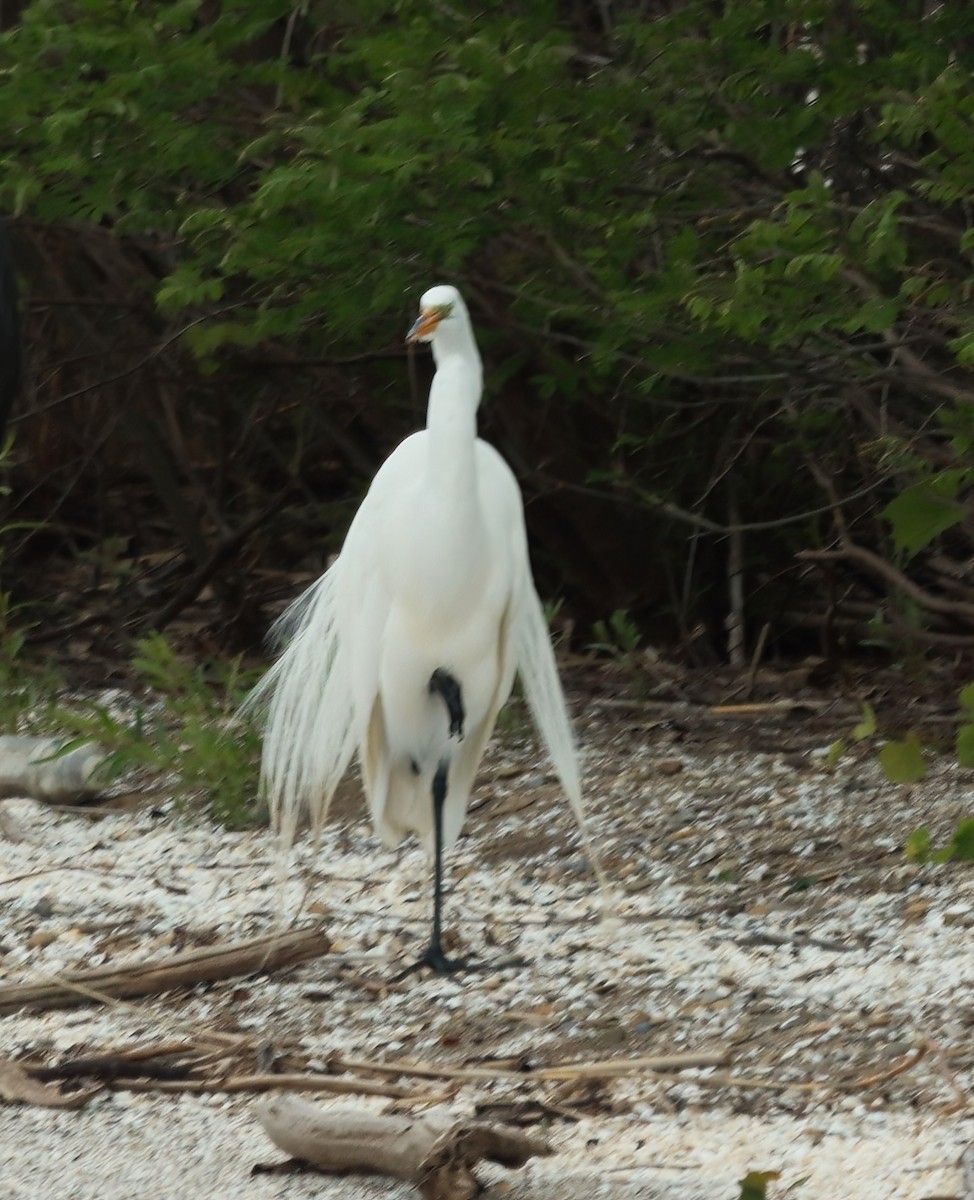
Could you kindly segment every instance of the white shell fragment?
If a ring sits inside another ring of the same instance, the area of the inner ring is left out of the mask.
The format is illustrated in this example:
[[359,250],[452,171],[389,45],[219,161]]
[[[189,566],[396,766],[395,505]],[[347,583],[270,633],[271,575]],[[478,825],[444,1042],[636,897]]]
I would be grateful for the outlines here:
[[[920,823],[939,845],[974,804],[974,776],[945,757],[931,759],[928,779],[908,788],[888,783],[866,751],[840,759],[834,771],[808,751],[840,734],[792,721],[752,738],[753,726],[703,725],[682,715],[678,740],[658,711],[595,709],[580,724],[591,831],[620,898],[610,920],[601,919],[599,890],[581,851],[574,822],[515,713],[486,758],[465,834],[447,860],[448,928],[462,950],[488,963],[521,954],[526,967],[391,981],[426,945],[430,904],[428,860],[415,846],[386,852],[372,835],[354,782],[342,785],[316,857],[301,839],[288,874],[283,904],[297,913],[311,872],[309,908],[335,941],[332,955],[286,971],[118,1005],[0,1016],[0,1056],[47,1061],[219,1031],[251,1036],[268,1062],[286,1056],[289,1070],[324,1071],[337,1059],[476,1069],[480,1078],[379,1077],[436,1093],[458,1113],[506,1121],[509,1106],[544,1103],[537,1128],[557,1152],[516,1172],[488,1169],[508,1200],[732,1199],[748,1170],[781,1172],[768,1195],[826,1196],[852,1200],[910,1200],[961,1194],[960,1155],[974,1139],[974,969],[969,922],[974,886],[969,864],[928,867],[908,863],[899,847]],[[175,951],[201,940],[242,938],[273,929],[279,913],[277,861],[267,831],[229,832],[167,804],[93,818],[10,799],[3,804],[32,838],[0,842],[0,983]],[[0,1104],[0,1193],[12,1200],[121,1200],[233,1194],[252,1200],[385,1200],[410,1194],[389,1181],[304,1174],[249,1175],[254,1164],[274,1159],[246,1095],[178,1096],[117,1090],[72,1113]],[[728,1066],[623,1073],[620,1059],[727,1053]],[[360,1103],[381,1112],[389,1101],[370,1096]],[[558,1068],[561,1077],[541,1079],[536,1068]]]

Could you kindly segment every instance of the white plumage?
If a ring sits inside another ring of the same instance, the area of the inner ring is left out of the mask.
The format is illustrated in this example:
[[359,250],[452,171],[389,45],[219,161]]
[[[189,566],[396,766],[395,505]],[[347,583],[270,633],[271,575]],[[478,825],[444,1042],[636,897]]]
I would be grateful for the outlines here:
[[407,337],[431,342],[436,365],[425,429],[406,438],[382,465],[353,520],[339,556],[327,573],[284,614],[276,629],[286,647],[258,689],[258,699],[269,700],[262,773],[274,821],[289,844],[305,805],[316,829],[323,823],[336,786],[356,753],[374,827],[388,846],[413,832],[435,856],[433,940],[422,961],[440,971],[460,965],[444,958],[439,944],[441,895],[440,851],[453,847],[463,824],[476,772],[498,715],[519,672],[530,709],[584,834],[577,756],[544,615],[531,575],[521,495],[515,476],[496,450],[476,436],[476,414],[482,391],[481,362],[464,302],[455,287],[440,285],[421,297],[421,315]]

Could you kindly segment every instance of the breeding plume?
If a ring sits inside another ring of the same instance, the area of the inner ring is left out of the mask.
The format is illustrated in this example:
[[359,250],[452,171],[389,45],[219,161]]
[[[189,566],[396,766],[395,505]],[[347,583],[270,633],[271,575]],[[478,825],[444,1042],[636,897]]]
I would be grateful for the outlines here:
[[277,629],[286,648],[259,688],[259,697],[269,701],[262,775],[276,824],[289,844],[305,806],[316,829],[323,822],[336,786],[356,753],[374,828],[389,847],[414,833],[434,856],[433,935],[420,963],[444,973],[464,964],[446,957],[441,946],[442,859],[460,834],[478,766],[500,711],[519,673],[530,710],[584,834],[577,757],[544,615],[531,575],[520,490],[514,476],[498,452],[477,437],[476,415],[482,392],[482,367],[466,306],[455,287],[437,286],[425,293],[407,341],[431,343],[436,369],[430,392],[426,428],[406,438],[381,466],[352,522],[339,557],[322,578],[284,614]]

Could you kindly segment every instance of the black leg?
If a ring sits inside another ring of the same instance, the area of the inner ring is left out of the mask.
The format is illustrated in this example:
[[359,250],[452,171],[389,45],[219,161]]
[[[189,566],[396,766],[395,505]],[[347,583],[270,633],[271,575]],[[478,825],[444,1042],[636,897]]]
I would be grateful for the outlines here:
[[441,943],[443,890],[442,881],[442,819],[447,790],[448,774],[448,764],[444,761],[439,764],[432,781],[432,795],[434,826],[434,880],[432,930],[429,945],[420,959],[395,977],[397,981],[424,967],[428,967],[438,974],[448,974],[465,968],[468,964],[466,960],[449,958],[444,954]]
[[431,675],[428,686],[429,693],[440,695],[446,706],[449,718],[449,734],[462,740],[464,733],[463,729],[465,716],[460,685],[456,678],[443,668],[437,668]]
[[442,874],[442,841],[443,809],[447,792],[448,764],[441,761],[434,775],[432,783],[432,794],[434,825],[434,879],[432,927],[431,940],[419,964],[429,966],[438,974],[447,974],[466,967],[465,960],[448,959],[444,954],[441,946],[443,893]]

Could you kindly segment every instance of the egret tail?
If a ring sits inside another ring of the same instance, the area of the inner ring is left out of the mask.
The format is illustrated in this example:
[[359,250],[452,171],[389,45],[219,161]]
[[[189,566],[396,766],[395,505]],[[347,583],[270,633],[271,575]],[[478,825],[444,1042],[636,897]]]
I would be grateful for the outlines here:
[[340,559],[282,615],[272,630],[274,638],[284,645],[283,652],[248,699],[247,708],[266,707],[261,789],[269,799],[272,823],[286,847],[294,843],[299,818],[305,810],[316,834],[326,819],[332,797],[355,752],[352,695],[346,651],[339,634],[336,616],[336,588]]
[[543,607],[533,586],[528,586],[522,598],[515,631],[515,650],[518,673],[533,720],[559,778],[579,828],[580,837],[605,897],[609,894],[608,880],[590,835],[582,797],[578,755]]

